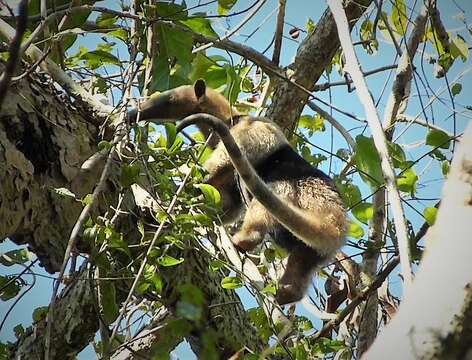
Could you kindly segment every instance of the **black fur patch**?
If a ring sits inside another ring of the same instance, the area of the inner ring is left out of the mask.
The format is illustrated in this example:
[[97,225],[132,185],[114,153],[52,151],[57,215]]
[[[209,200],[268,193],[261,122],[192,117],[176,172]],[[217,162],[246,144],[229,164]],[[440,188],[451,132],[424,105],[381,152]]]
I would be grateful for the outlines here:
[[322,171],[315,168],[311,165],[297,153],[288,145],[283,145],[282,147],[263,160],[261,164],[256,166],[255,169],[259,176],[268,184],[276,181],[305,179],[308,177],[314,177],[324,180],[331,187],[332,182],[331,178]]

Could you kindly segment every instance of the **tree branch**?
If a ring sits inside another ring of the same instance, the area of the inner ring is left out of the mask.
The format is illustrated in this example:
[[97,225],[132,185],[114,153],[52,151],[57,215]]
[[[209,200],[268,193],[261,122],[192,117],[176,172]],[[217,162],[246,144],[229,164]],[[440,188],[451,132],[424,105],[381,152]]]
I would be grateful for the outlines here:
[[27,21],[27,14],[28,10],[27,5],[27,0],[22,0],[19,5],[19,14],[17,18],[16,29],[15,35],[12,37],[8,51],[9,55],[4,71],[0,78],[0,109],[1,111],[2,104],[6,96],[9,86],[11,78],[15,71],[18,61],[21,57],[21,53],[20,48],[22,38],[24,33],[26,29]]
[[328,0],[328,5],[331,9],[339,31],[339,36],[346,59],[346,64],[345,69],[351,76],[356,87],[358,95],[365,109],[367,116],[367,120],[371,129],[375,145],[379,154],[387,190],[390,196],[394,221],[397,231],[398,243],[401,262],[402,272],[406,286],[410,286],[412,273],[411,274],[410,256],[407,227],[402,207],[400,195],[395,180],[395,174],[389,158],[386,138],[374,103],[366,83],[359,66],[350,35],[349,30],[348,21],[341,3],[337,0]]

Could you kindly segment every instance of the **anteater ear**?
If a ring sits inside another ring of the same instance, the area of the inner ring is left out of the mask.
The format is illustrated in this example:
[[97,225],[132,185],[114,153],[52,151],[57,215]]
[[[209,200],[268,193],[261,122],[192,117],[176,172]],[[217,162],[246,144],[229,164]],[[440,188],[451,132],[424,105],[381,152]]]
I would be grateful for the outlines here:
[[206,89],[206,85],[204,80],[203,79],[199,79],[195,82],[194,87],[195,94],[197,98],[197,99],[205,95]]

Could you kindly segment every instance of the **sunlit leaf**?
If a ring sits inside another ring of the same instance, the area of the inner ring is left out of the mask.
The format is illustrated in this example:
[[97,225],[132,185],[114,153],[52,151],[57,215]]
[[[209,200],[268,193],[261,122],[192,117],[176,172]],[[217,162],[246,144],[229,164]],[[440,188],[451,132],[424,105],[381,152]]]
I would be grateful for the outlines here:
[[169,255],[165,255],[157,259],[157,263],[162,266],[167,267],[175,266],[182,263],[184,260],[184,258],[181,258],[177,259]]
[[398,188],[400,191],[412,194],[416,191],[416,183],[418,179],[418,177],[415,172],[411,162],[406,162],[405,167],[398,176],[397,179],[397,184]]
[[218,15],[226,15],[231,8],[236,4],[237,0],[218,0]]
[[466,62],[468,57],[469,47],[467,43],[465,41],[463,37],[458,34],[452,41],[450,48],[451,54],[454,58],[460,57],[463,62]]
[[348,225],[348,229],[347,234],[348,237],[352,237],[358,239],[365,235],[364,229],[357,223],[358,222],[350,221]]
[[36,308],[35,308],[32,315],[34,322],[38,322],[46,318],[48,311],[48,306],[44,306]]
[[206,201],[210,204],[214,206],[218,206],[221,202],[221,196],[217,189],[211,185],[209,184],[195,184],[194,186],[200,190],[203,194]]
[[239,288],[243,285],[242,280],[238,277],[232,276],[228,276],[230,277],[226,277],[221,280],[221,284],[222,288],[227,289],[234,289]]
[[370,219],[372,218],[373,214],[373,208],[371,203],[362,203],[357,205],[352,209],[352,213],[355,218],[361,222],[365,224],[367,224]]
[[[209,19],[205,18],[206,14],[202,13],[194,13],[191,18],[180,21],[188,27],[197,34],[201,34],[211,38],[218,38],[218,34],[213,30],[212,25]],[[200,15],[203,17],[196,17]]]
[[50,190],[57,194],[63,197],[67,197],[75,199],[76,197],[76,196],[73,192],[66,188],[62,187],[60,188],[53,188]]
[[438,209],[434,207],[426,207],[423,211],[423,215],[428,225],[433,226],[435,222],[437,214]]
[[404,0],[394,0],[394,1],[392,5],[392,9],[391,18],[394,25],[394,27],[397,33],[401,35],[405,35],[408,20],[406,14],[407,14],[406,10],[406,6],[404,2]]

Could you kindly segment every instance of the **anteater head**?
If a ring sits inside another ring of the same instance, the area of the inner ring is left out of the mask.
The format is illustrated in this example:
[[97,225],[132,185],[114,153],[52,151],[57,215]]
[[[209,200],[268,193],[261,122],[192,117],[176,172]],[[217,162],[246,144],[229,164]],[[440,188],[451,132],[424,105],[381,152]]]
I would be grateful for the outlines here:
[[132,110],[128,114],[128,118],[130,122],[135,122],[139,117],[139,120],[148,120],[156,122],[165,121],[175,121],[196,113],[207,113],[215,116],[225,121],[235,114],[234,110],[226,99],[221,94],[214,90],[206,87],[204,80],[199,79],[192,85],[184,85],[161,93],[148,99],[137,108]]

